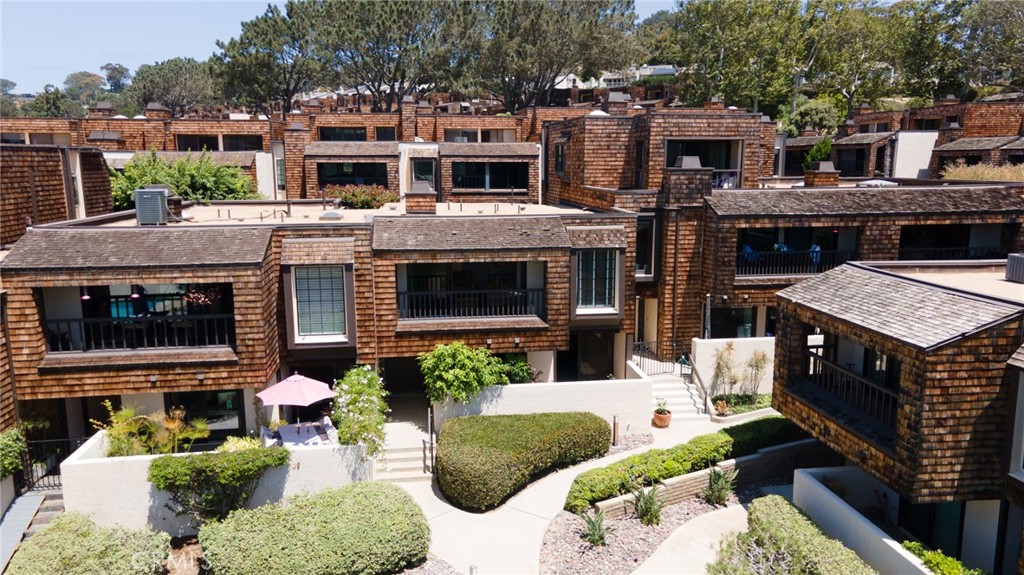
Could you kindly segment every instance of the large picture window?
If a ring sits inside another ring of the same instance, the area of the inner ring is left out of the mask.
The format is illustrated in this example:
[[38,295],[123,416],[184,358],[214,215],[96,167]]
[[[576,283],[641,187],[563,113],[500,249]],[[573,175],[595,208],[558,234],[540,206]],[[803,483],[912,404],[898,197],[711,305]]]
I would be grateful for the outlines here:
[[340,266],[301,266],[294,269],[297,333],[299,337],[342,336],[346,335],[346,322],[344,280],[344,268]]
[[577,257],[577,308],[616,308],[616,267],[617,259],[615,250],[580,250]]

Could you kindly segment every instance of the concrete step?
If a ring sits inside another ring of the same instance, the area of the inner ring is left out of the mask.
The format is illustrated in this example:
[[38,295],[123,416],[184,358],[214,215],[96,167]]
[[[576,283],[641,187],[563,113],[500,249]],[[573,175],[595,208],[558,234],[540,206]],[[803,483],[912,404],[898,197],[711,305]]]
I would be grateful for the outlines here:
[[40,506],[39,511],[44,512],[54,512],[52,511],[60,512],[64,511],[64,503],[62,498],[60,499],[44,499],[43,503]]
[[54,518],[60,515],[63,511],[45,511],[41,510],[35,514],[32,524],[33,526],[38,525],[43,525],[47,524]]
[[422,462],[426,456],[421,452],[416,452],[418,453],[394,454],[386,453],[377,460],[391,463],[416,462]]
[[432,474],[423,472],[422,468],[418,470],[387,471],[383,472],[375,471],[374,479],[377,481],[395,483],[430,482],[432,479]]

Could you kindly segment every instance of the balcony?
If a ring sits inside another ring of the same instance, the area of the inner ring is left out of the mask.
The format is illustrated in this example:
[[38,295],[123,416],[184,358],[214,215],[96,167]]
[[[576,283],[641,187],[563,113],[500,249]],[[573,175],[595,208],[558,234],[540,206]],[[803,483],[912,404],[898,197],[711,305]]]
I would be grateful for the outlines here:
[[180,315],[164,315],[148,314],[142,316],[123,318],[94,318],[59,320],[44,320],[50,352],[109,351],[190,347],[235,346],[234,317],[228,314]]
[[479,290],[399,292],[397,296],[399,319],[406,320],[461,319],[472,318],[522,317],[531,316],[544,318],[544,289],[516,289],[514,290]]
[[843,368],[811,351],[806,351],[807,376],[791,388],[798,395],[832,417],[874,440],[880,445],[891,446],[894,440],[899,400],[899,391],[878,384],[848,369]]
[[951,248],[900,248],[898,258],[903,261],[963,260],[1007,259],[1008,249],[999,247],[953,247]]
[[821,273],[854,259],[856,253],[852,251],[822,250],[792,251],[751,251],[737,252],[736,261],[736,276],[762,276],[801,275]]
[[712,187],[718,189],[734,189],[742,187],[742,174],[741,170],[729,169],[715,169],[713,172]]

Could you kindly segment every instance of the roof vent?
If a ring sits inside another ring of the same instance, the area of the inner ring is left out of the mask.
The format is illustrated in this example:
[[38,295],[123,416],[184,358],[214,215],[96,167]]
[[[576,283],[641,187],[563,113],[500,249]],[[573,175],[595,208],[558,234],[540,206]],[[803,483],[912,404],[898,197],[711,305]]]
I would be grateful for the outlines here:
[[152,187],[135,190],[134,193],[137,221],[140,226],[145,225],[163,225],[167,224],[169,211],[167,203],[167,199],[169,195],[169,189],[165,187],[159,188]]
[[674,167],[686,169],[697,169],[702,168],[699,156],[678,156]]
[[1017,254],[1010,254],[1007,259],[1006,273],[1005,280],[1024,284],[1024,253],[1019,253]]
[[319,220],[324,221],[338,221],[342,220],[342,216],[340,213],[333,211],[329,211],[322,214],[319,218]]

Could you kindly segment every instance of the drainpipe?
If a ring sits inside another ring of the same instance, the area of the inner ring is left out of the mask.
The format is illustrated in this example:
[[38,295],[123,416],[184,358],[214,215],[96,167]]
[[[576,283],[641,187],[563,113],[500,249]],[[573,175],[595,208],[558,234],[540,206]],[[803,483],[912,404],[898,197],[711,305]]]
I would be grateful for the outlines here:
[[675,288],[672,295],[672,340],[670,345],[675,346],[677,339],[677,327],[678,323],[677,312],[677,304],[679,287],[678,268],[678,258],[679,216],[679,208],[676,208],[674,214],[674,232],[673,245],[675,248],[675,256],[673,259],[673,276],[675,284]]

